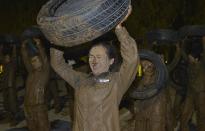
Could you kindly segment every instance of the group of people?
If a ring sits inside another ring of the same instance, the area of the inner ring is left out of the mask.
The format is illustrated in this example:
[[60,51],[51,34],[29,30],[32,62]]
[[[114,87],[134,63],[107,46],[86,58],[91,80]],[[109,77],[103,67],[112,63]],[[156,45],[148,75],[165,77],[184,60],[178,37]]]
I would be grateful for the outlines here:
[[[137,82],[138,88],[144,88],[155,83],[157,75],[155,71],[156,68],[154,64],[148,60],[140,59],[139,54],[135,40],[131,37],[122,23],[127,19],[131,12],[131,7],[126,17],[115,28],[115,33],[120,44],[120,50],[122,61],[120,68],[116,71],[111,71],[115,67],[116,57],[114,47],[106,41],[101,41],[93,44],[88,55],[88,61],[91,72],[88,74],[74,70],[65,60],[63,56],[64,52],[52,46],[46,51],[44,41],[41,37],[34,35],[22,39],[20,50],[23,63],[27,72],[25,79],[24,112],[29,131],[50,131],[51,127],[48,117],[47,95],[46,94],[48,88],[55,94],[56,90],[51,81],[53,70],[74,89],[73,120],[72,131],[118,131],[123,130],[132,131],[174,131],[179,122],[181,131],[189,131],[189,122],[194,111],[196,111],[197,117],[197,127],[198,131],[205,131],[205,80],[205,36],[201,38],[203,50],[196,55],[190,53],[187,59],[189,64],[188,69],[190,77],[185,100],[179,104],[177,100],[177,90],[171,87],[167,84],[155,95],[148,99],[138,99],[133,101],[133,107],[129,109],[133,116],[123,127],[120,123],[120,113],[119,106],[124,95],[135,80],[139,65],[142,65],[143,79]],[[4,107],[6,111],[10,113],[11,119],[15,121],[15,116],[19,109],[17,102],[16,83],[15,79],[17,67],[17,49],[15,43],[8,46],[0,45],[0,60],[4,68],[0,75],[4,101]],[[58,96],[54,94],[57,110],[60,106]],[[162,58],[161,63],[166,64]]]

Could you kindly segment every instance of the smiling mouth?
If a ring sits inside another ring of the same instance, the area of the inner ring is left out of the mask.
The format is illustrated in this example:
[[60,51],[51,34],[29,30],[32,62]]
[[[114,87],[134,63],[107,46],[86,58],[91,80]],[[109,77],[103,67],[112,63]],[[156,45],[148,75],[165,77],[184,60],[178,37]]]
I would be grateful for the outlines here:
[[92,65],[94,68],[97,64],[98,63],[92,63]]

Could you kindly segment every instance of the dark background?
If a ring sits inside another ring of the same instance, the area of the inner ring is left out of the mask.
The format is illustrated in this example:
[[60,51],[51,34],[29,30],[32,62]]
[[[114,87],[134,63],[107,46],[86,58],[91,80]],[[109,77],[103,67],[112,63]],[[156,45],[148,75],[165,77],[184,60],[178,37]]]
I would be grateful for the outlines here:
[[[133,37],[143,37],[145,32],[158,28],[170,28],[177,29],[183,25],[200,24],[205,24],[205,0],[132,0],[133,12],[126,23],[129,31]],[[0,34],[13,34],[20,35],[24,29],[32,25],[36,25],[36,17],[38,12],[43,4],[49,0],[0,0]]]

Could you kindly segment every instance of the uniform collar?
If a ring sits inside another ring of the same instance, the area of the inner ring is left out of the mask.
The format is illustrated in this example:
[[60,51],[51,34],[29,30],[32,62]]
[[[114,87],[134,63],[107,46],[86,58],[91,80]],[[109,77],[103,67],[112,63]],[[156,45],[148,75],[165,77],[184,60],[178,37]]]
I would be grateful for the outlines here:
[[109,72],[105,72],[103,73],[99,74],[101,75],[95,76],[92,74],[89,76],[97,83],[106,83],[110,82],[110,78],[109,77],[111,73]]

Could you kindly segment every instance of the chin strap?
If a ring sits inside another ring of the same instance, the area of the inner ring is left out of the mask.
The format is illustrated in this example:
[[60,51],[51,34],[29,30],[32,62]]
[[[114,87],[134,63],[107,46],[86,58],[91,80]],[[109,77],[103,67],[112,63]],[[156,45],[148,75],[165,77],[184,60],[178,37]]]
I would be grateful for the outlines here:
[[106,72],[104,73],[103,73],[98,76],[94,77],[94,81],[97,83],[106,83],[110,82],[110,79],[106,77],[110,74],[110,72]]

